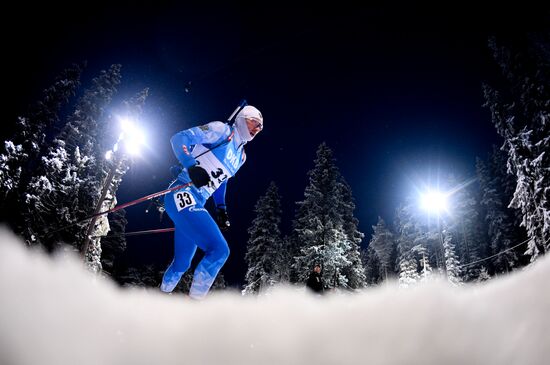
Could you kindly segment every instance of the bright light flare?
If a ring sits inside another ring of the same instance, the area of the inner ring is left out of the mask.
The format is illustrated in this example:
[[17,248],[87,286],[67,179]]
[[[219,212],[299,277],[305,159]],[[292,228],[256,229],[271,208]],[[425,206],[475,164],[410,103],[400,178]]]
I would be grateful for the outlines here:
[[123,118],[120,120],[122,132],[119,138],[124,141],[124,145],[126,150],[129,154],[135,155],[139,154],[140,148],[141,146],[145,145],[146,141],[145,135],[136,125],[131,119]]
[[421,195],[420,204],[421,202],[421,208],[425,210],[430,212],[439,213],[447,210],[447,195],[438,191],[430,191]]

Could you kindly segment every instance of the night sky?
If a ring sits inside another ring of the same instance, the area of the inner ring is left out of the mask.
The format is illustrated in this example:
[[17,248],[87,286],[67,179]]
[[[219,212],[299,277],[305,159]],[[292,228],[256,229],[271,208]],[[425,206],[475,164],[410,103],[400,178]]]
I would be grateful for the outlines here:
[[[379,214],[390,222],[396,207],[421,180],[426,185],[451,172],[468,179],[475,175],[475,156],[485,157],[492,145],[502,143],[492,126],[489,111],[483,108],[482,83],[500,84],[500,72],[486,45],[490,34],[509,34],[541,28],[548,8],[441,8],[404,6],[345,9],[340,7],[302,8],[278,5],[274,6],[218,5],[206,9],[159,1],[146,5],[104,5],[93,2],[83,3],[84,10],[69,9],[72,16],[62,15],[60,8],[22,6],[9,15],[18,26],[3,30],[8,38],[3,48],[8,62],[5,72],[16,77],[2,80],[4,89],[10,91],[1,137],[9,138],[16,120],[61,70],[74,62],[88,61],[82,80],[85,87],[102,70],[114,63],[122,64],[123,81],[113,105],[146,87],[151,88],[141,124],[148,132],[148,147],[126,176],[117,196],[121,203],[164,189],[171,179],[169,168],[175,162],[168,138],[177,131],[213,120],[225,120],[242,98],[261,110],[265,119],[264,131],[247,146],[247,162],[228,186],[227,201],[233,230],[226,235],[232,252],[223,272],[231,285],[241,284],[245,273],[244,251],[255,202],[273,179],[281,189],[284,213],[283,229],[288,233],[296,202],[302,198],[318,145],[324,140],[334,152],[341,172],[353,189],[361,231],[365,233],[365,246]],[[128,238],[127,258],[135,263],[170,262],[172,251],[172,234]],[[128,209],[128,231],[172,226],[168,216],[160,224],[156,214],[145,214],[146,203]]]

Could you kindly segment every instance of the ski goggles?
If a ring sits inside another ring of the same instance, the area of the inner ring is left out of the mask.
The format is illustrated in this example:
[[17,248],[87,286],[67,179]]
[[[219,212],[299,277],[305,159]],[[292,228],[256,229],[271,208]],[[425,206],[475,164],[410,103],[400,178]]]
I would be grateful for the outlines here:
[[260,120],[256,118],[251,117],[247,117],[246,120],[250,122],[253,126],[254,128],[258,128],[259,130],[263,130],[263,122]]

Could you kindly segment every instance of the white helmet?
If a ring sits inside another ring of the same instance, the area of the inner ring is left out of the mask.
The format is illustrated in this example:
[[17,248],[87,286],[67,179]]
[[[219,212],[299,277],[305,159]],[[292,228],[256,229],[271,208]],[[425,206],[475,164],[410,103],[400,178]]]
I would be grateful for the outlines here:
[[247,105],[238,113],[235,119],[235,125],[237,132],[243,140],[247,142],[252,140],[254,136],[251,135],[249,131],[247,126],[246,119],[252,119],[260,123],[263,128],[263,117],[261,113],[258,109],[251,105]]

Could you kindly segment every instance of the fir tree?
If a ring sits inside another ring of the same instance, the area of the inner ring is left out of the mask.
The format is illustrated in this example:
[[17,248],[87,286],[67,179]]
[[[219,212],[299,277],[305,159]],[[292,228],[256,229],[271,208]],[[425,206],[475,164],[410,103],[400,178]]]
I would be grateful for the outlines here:
[[245,278],[245,286],[243,290],[243,294],[249,294],[258,293],[272,286],[281,281],[282,272],[284,272],[282,259],[283,249],[280,229],[281,217],[282,213],[281,208],[281,201],[276,184],[272,181],[264,196],[260,197],[255,207],[256,217],[253,221],[251,226],[248,230],[249,236],[245,258],[248,268]]

